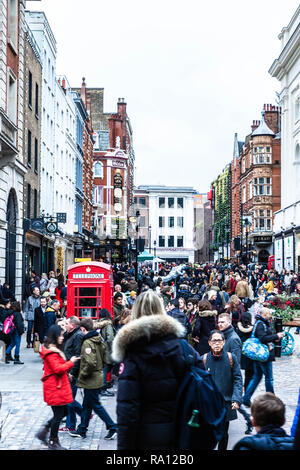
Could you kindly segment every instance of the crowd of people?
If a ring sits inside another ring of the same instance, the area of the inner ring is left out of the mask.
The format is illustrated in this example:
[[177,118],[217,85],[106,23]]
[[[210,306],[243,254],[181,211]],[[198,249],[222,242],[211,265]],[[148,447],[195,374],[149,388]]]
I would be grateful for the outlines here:
[[[23,306],[13,298],[7,285],[0,290],[0,324],[11,316],[14,327],[8,334],[0,333],[1,337],[6,343],[6,363],[20,364],[20,342],[26,326],[26,347],[31,348],[37,340],[40,345],[40,355],[44,363],[43,385],[45,402],[52,407],[53,417],[37,432],[37,437],[51,449],[63,449],[58,438],[58,432],[67,432],[73,437],[85,438],[93,411],[104,421],[108,432],[105,439],[112,439],[118,434],[118,449],[174,449],[174,435],[173,424],[176,411],[176,394],[187,370],[180,341],[184,339],[187,343],[195,365],[204,371],[208,371],[222,394],[226,411],[222,435],[217,444],[219,450],[227,450],[230,423],[240,412],[245,420],[247,437],[235,445],[235,449],[291,449],[299,447],[299,401],[290,436],[283,429],[285,407],[274,390],[273,365],[275,358],[275,345],[279,345],[285,333],[275,331],[268,300],[284,291],[292,296],[300,296],[300,275],[287,270],[280,273],[256,264],[246,266],[215,264],[177,266],[173,263],[162,263],[155,273],[147,263],[140,265],[137,276],[133,265],[122,263],[113,266],[115,291],[113,312],[102,309],[97,320],[72,316],[66,317],[67,287],[59,270],[40,277],[33,272],[26,285]],[[250,359],[242,353],[243,345],[252,335],[269,348],[269,358],[264,362]],[[117,424],[113,421],[101,403],[101,396],[114,396],[110,390],[114,383],[118,383],[117,404]],[[250,400],[264,376],[266,393]],[[76,399],[78,387],[84,390],[83,404],[79,403]],[[66,420],[65,426],[60,427],[64,416]],[[258,434],[252,436],[254,427]]]

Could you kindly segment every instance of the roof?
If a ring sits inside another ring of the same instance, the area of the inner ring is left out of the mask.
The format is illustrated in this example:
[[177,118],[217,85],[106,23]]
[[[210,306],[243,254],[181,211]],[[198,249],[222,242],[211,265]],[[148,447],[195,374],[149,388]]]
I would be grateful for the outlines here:
[[264,119],[265,111],[262,111],[262,118],[260,124],[252,133],[252,137],[259,136],[275,136],[274,132],[269,128]]

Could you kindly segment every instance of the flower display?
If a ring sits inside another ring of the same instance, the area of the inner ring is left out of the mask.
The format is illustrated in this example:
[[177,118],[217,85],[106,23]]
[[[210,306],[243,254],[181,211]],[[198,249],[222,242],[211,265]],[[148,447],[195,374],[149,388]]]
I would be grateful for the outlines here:
[[285,293],[284,293],[280,295],[272,296],[267,302],[266,300],[266,305],[272,310],[275,317],[281,317],[283,322],[283,323],[293,321],[295,318],[300,317],[300,295],[293,295],[289,296]]

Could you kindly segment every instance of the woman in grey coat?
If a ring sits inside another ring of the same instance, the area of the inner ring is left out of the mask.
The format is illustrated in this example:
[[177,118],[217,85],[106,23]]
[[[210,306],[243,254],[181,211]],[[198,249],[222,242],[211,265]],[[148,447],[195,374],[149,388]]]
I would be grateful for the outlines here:
[[226,450],[228,442],[228,433],[230,421],[237,419],[237,410],[242,402],[243,381],[241,372],[239,362],[235,355],[229,352],[224,351],[225,338],[222,332],[218,330],[212,330],[208,340],[211,351],[203,356],[203,361],[206,368],[211,375],[217,386],[223,395],[227,409],[227,416],[224,434],[218,445],[218,450]]

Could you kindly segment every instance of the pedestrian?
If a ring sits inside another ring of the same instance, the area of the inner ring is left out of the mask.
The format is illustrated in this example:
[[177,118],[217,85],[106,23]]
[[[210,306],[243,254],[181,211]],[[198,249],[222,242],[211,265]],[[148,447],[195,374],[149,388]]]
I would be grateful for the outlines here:
[[[44,443],[47,444],[49,449],[56,450],[65,450],[60,444],[58,437],[58,432],[60,423],[64,417],[68,412],[68,404],[73,402],[73,397],[70,382],[68,376],[68,372],[80,358],[73,356],[68,362],[62,350],[62,345],[64,338],[62,330],[58,325],[52,325],[49,329],[45,341],[41,348],[40,355],[43,360],[44,366],[44,371],[42,379],[44,400],[52,409],[53,413],[53,417],[44,425],[40,429],[35,436]],[[50,431],[49,442],[47,439]]]
[[101,309],[99,312],[99,321],[94,321],[94,327],[101,335],[105,342],[105,352],[103,374],[103,384],[100,390],[101,396],[114,396],[114,393],[107,390],[108,381],[107,380],[107,374],[112,371],[113,367],[113,361],[111,357],[112,347],[113,342],[115,335],[113,326],[113,322],[109,312],[107,309]]
[[58,281],[58,284],[56,288],[55,289],[55,299],[59,301],[60,305],[60,309],[63,305],[63,302],[61,297],[61,293],[64,287],[65,287],[63,282],[62,281]]
[[228,313],[231,317],[232,325],[235,329],[237,324],[241,319],[242,315],[245,311],[245,309],[241,300],[237,295],[232,295],[230,298],[228,303],[226,307],[226,313]]
[[291,437],[292,435],[295,439],[295,446],[294,446],[296,450],[300,450],[300,387],[299,389],[298,400],[296,410],[294,416],[292,425],[291,430]]
[[[22,314],[22,310],[21,305],[19,301],[11,302],[11,310],[13,314],[13,318],[14,328],[10,333],[10,343],[6,350],[6,363],[12,361],[16,364],[20,365],[24,364],[20,359],[20,353],[21,337],[24,332],[24,320]],[[14,359],[12,358],[11,353],[14,347],[15,348]]]
[[[12,315],[11,302],[9,299],[3,299],[1,304],[0,307],[0,324],[3,325],[5,320],[8,316]],[[3,333],[2,329],[1,327],[0,334],[0,340],[4,342],[7,348],[10,345],[11,339],[10,335],[8,334]],[[6,357],[6,363],[13,359],[11,359]]]
[[8,283],[6,281],[3,285],[2,290],[2,294],[4,298],[8,299],[12,302],[15,302],[16,300],[16,299],[13,292],[10,287]]
[[42,273],[40,281],[40,291],[42,296],[43,294],[47,289],[48,282],[48,278],[46,273]]
[[40,291],[38,287],[34,287],[32,293],[27,299],[24,308],[24,313],[25,319],[27,322],[27,332],[26,336],[27,344],[27,348],[33,347],[33,343],[34,339],[33,331],[34,321],[35,309],[40,306]]
[[173,291],[171,286],[164,286],[161,290],[161,295],[163,302],[164,308],[172,299],[172,291]]
[[187,301],[187,310],[186,314],[191,327],[191,330],[187,337],[187,341],[191,346],[195,347],[196,344],[194,340],[193,333],[194,328],[198,317],[198,301],[194,298],[190,297]]
[[210,352],[205,354],[203,358],[204,363],[207,370],[211,375],[217,386],[224,398],[227,412],[225,427],[223,436],[218,445],[218,450],[227,450],[229,434],[228,435],[230,421],[237,419],[237,411],[242,401],[242,389],[243,383],[242,376],[238,360],[234,353],[229,353],[224,350],[224,345],[226,344],[224,334],[220,331],[216,330],[212,330],[209,337]]
[[[184,326],[165,313],[161,298],[151,289],[138,296],[131,312],[132,320],[118,332],[114,340],[112,358],[120,364],[118,384],[117,407],[118,435],[118,450],[169,450],[173,448],[174,432],[174,418],[176,410],[176,404],[177,390],[185,375],[187,366],[180,340],[185,334]],[[192,347],[188,346],[190,350],[190,355],[198,367],[204,367],[200,357]]]
[[[220,331],[224,334],[225,340],[224,351],[227,352],[233,353],[237,359],[240,367],[241,367],[242,355],[242,342],[239,336],[236,332],[232,325],[230,315],[225,313],[220,315],[218,319],[218,327]],[[248,434],[252,433],[253,427],[250,418],[250,416],[242,404],[239,405],[238,412],[242,415],[246,422],[247,426],[245,433]]]
[[76,431],[68,431],[72,437],[77,437],[86,438],[86,434],[90,418],[93,410],[104,422],[108,431],[104,439],[109,440],[114,438],[117,433],[116,429],[117,427],[101,403],[99,395],[99,390],[103,384],[103,372],[105,352],[105,347],[103,338],[99,334],[94,327],[93,321],[90,317],[80,321],[80,328],[83,333],[83,338],[81,350],[81,356],[77,386],[83,388],[84,396],[82,406],[81,422]]
[[267,345],[269,350],[269,357],[266,362],[262,362],[255,360],[253,362],[254,372],[243,398],[243,404],[250,407],[251,405],[250,399],[261,380],[264,375],[265,379],[265,388],[267,392],[274,393],[273,380],[273,371],[272,364],[275,360],[275,353],[274,342],[279,340],[286,334],[282,332],[274,334],[271,328],[270,322],[271,318],[271,312],[269,308],[264,307],[260,310],[260,314],[256,315],[256,322],[254,326],[254,336],[260,340],[260,342]]
[[[47,331],[50,325],[48,325],[47,312],[46,314],[47,306],[47,300],[43,295],[40,299],[40,306],[35,308],[34,317],[34,324],[33,329],[34,335],[38,341],[42,344],[43,343],[46,336]],[[54,320],[53,325],[55,322]]]
[[268,392],[255,397],[251,406],[251,417],[252,423],[256,430],[257,434],[253,436],[246,437],[238,441],[233,448],[233,450],[264,451],[293,450],[294,440],[293,436],[288,436],[286,432],[282,427],[285,423],[285,406],[278,396],[276,396],[272,393]]
[[114,296],[114,326],[117,330],[118,326],[118,323],[120,319],[121,315],[125,308],[125,304],[123,302],[123,295],[121,292],[117,292]]
[[235,294],[241,301],[245,302],[247,298],[248,299],[249,299],[251,294],[250,293],[249,286],[245,276],[241,276],[243,277],[239,280],[238,281],[235,290]]
[[137,295],[135,291],[131,291],[129,297],[127,298],[126,307],[130,309],[131,309],[133,305],[136,300]]
[[[253,329],[251,314],[249,312],[245,312],[242,314],[241,321],[237,325],[236,332],[240,338],[243,344],[249,337],[250,339]],[[244,390],[246,390],[249,383],[253,375],[253,361],[249,358],[243,354],[241,356],[241,369],[245,371]]]
[[[81,349],[83,337],[83,334],[80,328],[80,322],[79,318],[75,316],[71,316],[66,321],[66,332],[64,333],[63,350],[67,360],[70,360],[74,356],[79,357],[81,353]],[[79,362],[78,360],[69,371],[68,375],[70,381],[73,399],[72,403],[68,404],[68,412],[65,426],[59,429],[59,431],[63,432],[76,431],[76,413],[81,417],[82,411],[82,405],[76,400],[76,396],[78,388],[77,384],[77,380],[79,372]]]
[[186,333],[186,336],[190,334],[192,330],[189,320],[186,314],[186,306],[185,301],[184,299],[180,297],[180,298],[172,300],[171,304],[173,305],[173,309],[169,310],[167,314],[175,319],[180,322],[185,329]]
[[55,290],[58,285],[58,280],[56,279],[54,271],[50,271],[49,274],[49,279],[47,287],[47,291],[48,290],[50,294],[51,300],[55,299],[56,293],[55,295]]
[[47,307],[47,313],[51,312],[55,314],[56,318],[57,319],[62,318],[61,314],[60,313],[60,301],[57,299],[55,299],[51,301],[51,305]]
[[211,331],[216,329],[217,323],[217,318],[218,312],[212,309],[210,302],[206,299],[198,302],[198,315],[192,334],[193,338],[195,342],[195,348],[200,356],[210,351],[208,340]]

